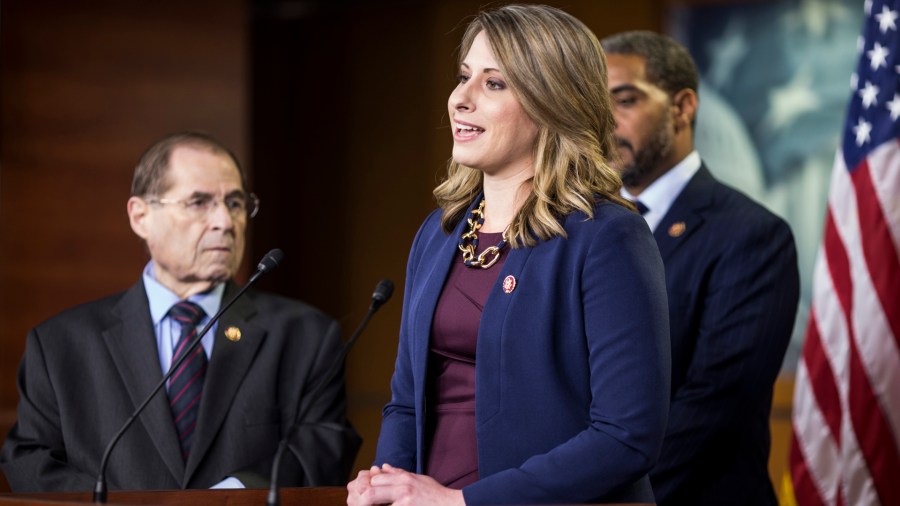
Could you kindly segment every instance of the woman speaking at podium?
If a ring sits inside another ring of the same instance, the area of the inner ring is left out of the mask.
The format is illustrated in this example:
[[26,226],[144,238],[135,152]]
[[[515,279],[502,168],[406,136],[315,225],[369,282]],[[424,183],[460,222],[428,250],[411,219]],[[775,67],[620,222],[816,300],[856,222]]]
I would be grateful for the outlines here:
[[375,465],[348,484],[348,504],[517,504],[607,502],[654,502],[647,474],[657,458],[666,424],[670,363],[664,270],[655,242],[644,220],[619,196],[620,180],[607,161],[616,151],[605,58],[597,38],[583,23],[559,9],[534,5],[511,5],[480,13],[467,27],[460,48],[457,85],[447,100],[454,149],[445,180],[433,191],[439,206],[424,222],[413,242],[408,263],[398,354],[391,384],[392,398],[384,409]]

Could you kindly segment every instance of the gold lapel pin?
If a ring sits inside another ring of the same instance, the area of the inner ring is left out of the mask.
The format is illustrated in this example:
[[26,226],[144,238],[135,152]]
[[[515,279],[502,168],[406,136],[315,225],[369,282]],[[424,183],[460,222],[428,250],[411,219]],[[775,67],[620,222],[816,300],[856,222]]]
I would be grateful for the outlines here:
[[239,342],[242,336],[241,330],[238,327],[230,326],[225,331],[225,335],[227,339],[233,342]]
[[684,222],[680,221],[672,224],[667,232],[671,237],[676,238],[682,235],[686,231],[686,226]]

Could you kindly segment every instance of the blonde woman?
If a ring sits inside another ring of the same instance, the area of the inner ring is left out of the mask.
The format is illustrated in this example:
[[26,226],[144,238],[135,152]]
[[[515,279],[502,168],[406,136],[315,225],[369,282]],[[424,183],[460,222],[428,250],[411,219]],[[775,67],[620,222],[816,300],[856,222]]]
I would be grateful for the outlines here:
[[458,84],[447,101],[454,144],[447,178],[434,192],[440,208],[428,217],[415,238],[409,258],[399,349],[392,384],[392,400],[385,408],[375,465],[348,485],[348,504],[525,504],[604,501],[654,502],[647,475],[660,450],[668,404],[670,358],[664,273],[659,253],[647,225],[619,195],[620,180],[607,161],[615,152],[614,123],[606,81],[605,59],[596,37],[581,22],[556,8],[513,4],[479,14],[468,27],[461,43]]

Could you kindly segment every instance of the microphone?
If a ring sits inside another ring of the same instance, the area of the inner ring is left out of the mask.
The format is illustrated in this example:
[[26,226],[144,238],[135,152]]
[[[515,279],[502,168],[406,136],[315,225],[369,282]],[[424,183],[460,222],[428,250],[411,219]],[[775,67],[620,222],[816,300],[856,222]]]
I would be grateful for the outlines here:
[[[369,310],[335,360],[307,395],[314,401],[322,388],[333,380],[335,375],[339,372],[350,350],[376,311],[389,300],[393,293],[394,285],[390,279],[383,279],[377,285],[373,293]],[[278,480],[281,461],[289,441],[295,434],[299,428],[308,408],[314,404],[309,402],[298,409],[293,423],[279,444],[272,464],[270,488],[267,498],[267,506],[279,506],[280,500]]]
[[381,306],[389,300],[393,293],[394,285],[392,281],[388,279],[379,281],[373,293],[369,312],[373,313],[378,310]]
[[170,367],[162,379],[126,421],[108,444],[101,460],[100,469],[93,493],[93,502],[103,504],[107,502],[107,487],[105,475],[111,453],[116,444],[153,398],[185,360],[190,356],[200,343],[202,339],[228,308],[245,293],[248,288],[262,275],[275,269],[283,259],[283,252],[279,249],[273,249],[266,254],[258,264],[257,269],[240,291],[225,304],[218,311],[188,345],[186,351]]
[[284,255],[281,249],[276,248],[268,252],[260,261],[257,267],[257,271],[248,283],[248,285],[253,282],[260,276],[265,273],[269,272],[279,266],[283,259]]

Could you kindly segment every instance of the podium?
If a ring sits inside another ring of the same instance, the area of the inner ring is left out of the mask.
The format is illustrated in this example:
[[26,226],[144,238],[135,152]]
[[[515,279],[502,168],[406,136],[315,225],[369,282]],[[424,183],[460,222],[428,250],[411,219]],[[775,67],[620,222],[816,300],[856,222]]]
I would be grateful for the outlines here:
[[[262,506],[266,504],[268,489],[229,489],[225,490],[176,490],[154,491],[109,491],[107,505],[112,506],[143,505],[166,506]],[[285,506],[297,505],[310,506],[346,506],[347,490],[343,487],[311,487],[309,488],[280,488],[280,501]],[[21,493],[0,495],[0,506],[70,506],[92,504],[92,494],[88,492],[66,492],[62,493]]]
[[[260,506],[266,504],[268,489],[230,489],[228,490],[185,490],[109,492],[108,506],[148,505],[153,506]],[[346,506],[347,490],[343,487],[312,487],[310,488],[280,488],[280,503],[285,506]],[[92,494],[88,492],[67,493],[32,493],[0,494],[0,506],[72,506],[92,504]],[[610,503],[605,506],[653,506],[649,504],[621,504],[615,505]]]
[[[108,506],[148,505],[155,506],[258,506],[265,505],[268,492],[266,489],[197,490],[109,492]],[[281,488],[280,502],[285,506],[346,506],[347,489],[343,487],[312,487],[310,488]],[[72,506],[92,504],[92,494],[88,492],[76,493],[24,493],[0,495],[0,506]],[[606,506],[653,506],[649,504],[639,504],[617,505],[609,504]]]

